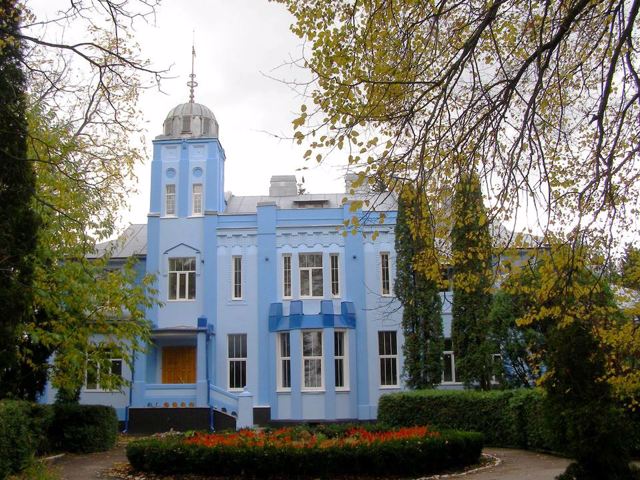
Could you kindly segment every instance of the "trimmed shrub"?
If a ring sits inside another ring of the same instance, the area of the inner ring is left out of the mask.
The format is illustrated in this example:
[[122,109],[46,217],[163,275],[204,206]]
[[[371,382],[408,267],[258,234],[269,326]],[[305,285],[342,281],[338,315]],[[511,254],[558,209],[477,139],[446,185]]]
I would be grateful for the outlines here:
[[[238,444],[233,442],[214,442],[211,447],[183,437],[154,438],[134,441],[127,444],[127,456],[131,464],[136,470],[166,475],[179,474],[196,474],[223,477],[289,477],[330,478],[360,475],[367,475],[379,477],[414,476],[436,473],[447,469],[477,463],[482,449],[482,437],[479,433],[447,431],[437,436],[425,436],[369,442],[350,441],[320,444],[303,447],[295,441],[283,444],[257,441]],[[316,432],[316,438],[325,435]]]
[[54,414],[53,406],[43,404],[29,403],[30,410],[29,414],[30,418],[30,424],[34,449],[36,455],[43,455],[52,451],[52,447],[49,436],[50,429],[53,422]]
[[483,432],[487,445],[521,447],[527,442],[519,424],[520,420],[516,409],[510,408],[513,392],[499,391],[482,392],[478,391],[447,391],[430,390],[407,392],[382,396],[379,401],[378,414],[378,421],[394,427],[408,425],[431,425],[437,428],[445,428]]
[[29,461],[35,452],[35,444],[30,427],[31,422],[29,417],[30,409],[30,403],[21,401],[2,401],[0,404],[0,479],[4,479],[9,475],[13,473],[17,473],[28,465]]
[[[559,418],[550,418],[551,413],[545,404],[545,393],[537,389],[519,389],[487,392],[475,391],[445,391],[431,390],[407,392],[385,395],[380,398],[378,412],[378,421],[393,427],[416,425],[431,425],[437,428],[446,428],[477,431],[484,435],[486,444],[494,446],[520,448],[565,453],[567,440],[562,433],[563,428],[552,428],[552,422],[563,421]],[[631,426],[632,433],[628,442],[634,455],[640,455],[640,415],[628,413],[627,418]]]
[[114,446],[117,438],[118,426],[118,421],[115,408],[101,405],[58,404],[53,406],[54,418],[50,430],[50,440],[54,449],[63,451],[88,453],[108,450]]

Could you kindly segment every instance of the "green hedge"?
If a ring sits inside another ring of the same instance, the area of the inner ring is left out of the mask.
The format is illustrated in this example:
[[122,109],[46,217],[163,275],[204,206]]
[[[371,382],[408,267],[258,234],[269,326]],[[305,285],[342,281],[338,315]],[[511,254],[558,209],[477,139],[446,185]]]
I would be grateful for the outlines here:
[[447,431],[437,438],[407,439],[376,443],[322,448],[306,448],[262,446],[231,447],[227,446],[206,447],[201,445],[185,444],[182,438],[146,439],[129,442],[126,452],[129,461],[135,470],[165,475],[186,474],[196,474],[223,477],[280,477],[329,478],[365,475],[380,477],[413,476],[437,473],[447,469],[477,463],[483,446],[481,433]]
[[4,479],[10,474],[19,472],[27,466],[34,455],[41,455],[51,451],[88,452],[107,450],[116,443],[118,423],[116,413],[113,407],[89,405],[44,405],[21,401],[2,400],[0,404],[0,480]]
[[48,430],[52,420],[53,412],[49,406],[35,404],[23,401],[2,400],[0,404],[0,479],[4,479],[10,474],[18,472],[28,465],[32,457],[37,454],[42,454],[49,451]]
[[27,402],[12,401],[4,401],[0,403],[0,480],[5,478],[10,474],[15,473],[26,467],[30,459],[35,452],[35,447],[30,428],[29,405]]
[[96,405],[60,404],[53,406],[54,418],[49,433],[49,437],[54,449],[61,451],[89,453],[108,450],[114,446],[117,438],[118,428],[118,421],[115,409],[108,406]]
[[[477,391],[455,391],[429,390],[392,394],[381,397],[378,410],[378,421],[391,426],[429,425],[439,428],[448,428],[477,431],[484,434],[486,444],[494,446],[513,447],[563,453],[566,440],[555,435],[550,426],[550,420],[544,406],[544,393],[538,389],[511,390],[483,392]],[[629,414],[629,422],[632,426],[633,433],[629,440],[632,452],[636,455],[640,454],[640,415]]]

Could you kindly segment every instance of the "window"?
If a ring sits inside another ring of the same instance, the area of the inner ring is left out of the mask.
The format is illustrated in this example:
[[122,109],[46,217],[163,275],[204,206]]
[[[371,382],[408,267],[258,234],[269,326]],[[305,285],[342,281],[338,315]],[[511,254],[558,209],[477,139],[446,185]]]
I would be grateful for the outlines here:
[[247,334],[229,334],[228,339],[229,385],[229,390],[242,390],[246,385],[247,348]]
[[300,283],[300,297],[323,297],[323,277],[322,254],[300,254],[299,257]]
[[331,254],[330,257],[331,291],[333,297],[340,297],[339,269],[339,258],[338,254]]
[[210,127],[211,121],[209,118],[205,117],[203,120],[203,128],[202,135],[206,136],[209,135],[210,131]]
[[379,331],[378,334],[380,371],[380,386],[398,386],[398,367],[397,363],[398,359],[397,350],[397,335],[395,331]]
[[119,358],[112,358],[102,362],[100,362],[90,359],[87,361],[87,365],[85,381],[85,390],[108,391],[118,390],[122,377],[122,369],[123,361]]
[[335,384],[336,390],[347,390],[349,387],[348,376],[347,345],[346,341],[347,337],[346,331],[334,331],[334,352],[335,374]]
[[491,380],[492,383],[499,383],[503,380],[504,367],[502,355],[498,353],[492,355],[492,362],[493,374]]
[[455,356],[453,351],[452,340],[449,338],[445,339],[443,355],[443,362],[444,360],[442,382],[445,383],[456,383],[455,360]]
[[195,299],[196,291],[196,280],[195,257],[179,257],[175,258],[169,258],[169,291],[168,296],[169,300],[191,300]]
[[242,299],[242,256],[232,256],[232,273],[233,281],[232,288],[232,299],[236,300],[238,299]]
[[176,188],[175,184],[165,184],[165,215],[170,216],[176,214]]
[[308,390],[320,390],[323,388],[322,365],[323,360],[322,353],[322,331],[302,331],[302,338],[303,374],[303,389]]
[[389,253],[385,252],[380,254],[381,266],[381,291],[382,295],[390,295],[390,278],[389,257]]
[[182,131],[183,133],[190,132],[191,130],[191,117],[187,115],[184,115],[182,121]]
[[283,255],[283,298],[290,298],[292,295],[292,287],[291,264],[291,255]]
[[192,185],[192,211],[193,215],[202,215],[203,211],[202,196],[202,184],[198,183]]
[[278,357],[278,390],[290,390],[291,386],[290,340],[290,336],[289,332],[283,332],[278,334],[278,343],[277,347]]
[[453,268],[450,266],[445,266],[440,268],[440,274],[439,291],[442,292],[452,291],[453,283]]

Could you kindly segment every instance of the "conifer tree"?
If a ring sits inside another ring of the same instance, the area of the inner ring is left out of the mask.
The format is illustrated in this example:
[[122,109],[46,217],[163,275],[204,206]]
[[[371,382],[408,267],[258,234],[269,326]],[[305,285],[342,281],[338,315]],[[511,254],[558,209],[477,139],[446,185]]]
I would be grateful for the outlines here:
[[420,228],[422,221],[424,197],[416,193],[415,189],[406,186],[400,196],[395,231],[395,248],[397,253],[396,266],[395,295],[403,305],[404,359],[404,373],[406,384],[411,388],[428,388],[441,383],[443,341],[441,311],[441,301],[437,282],[430,275],[416,269],[414,265],[416,258],[431,242],[425,239],[428,229]]
[[488,220],[483,202],[479,179],[474,173],[462,173],[455,191],[453,201],[453,227],[451,233],[452,262],[454,271],[452,315],[453,319],[452,332],[453,347],[456,355],[456,376],[467,385],[477,384],[482,389],[489,389],[493,370],[493,357],[494,349],[489,338],[489,315],[491,304],[492,269],[491,264],[491,241]]
[[[36,246],[37,218],[32,208],[35,183],[33,164],[27,160],[27,123],[25,109],[25,77],[21,68],[22,56],[19,35],[21,16],[20,8],[15,0],[0,0],[0,303],[2,310],[0,314],[0,385],[8,385],[5,378],[17,363],[17,349],[20,327],[32,313],[31,304],[33,273],[33,254]],[[0,386],[0,396],[11,395],[4,388]]]

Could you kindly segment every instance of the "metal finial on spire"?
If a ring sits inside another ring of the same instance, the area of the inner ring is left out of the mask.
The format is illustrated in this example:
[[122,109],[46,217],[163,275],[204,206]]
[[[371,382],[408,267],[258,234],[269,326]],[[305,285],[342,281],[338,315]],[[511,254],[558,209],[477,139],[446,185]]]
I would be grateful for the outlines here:
[[195,49],[195,30],[192,45],[192,65],[191,74],[189,75],[190,79],[187,83],[187,85],[190,89],[189,102],[194,104],[194,88],[198,86],[198,84],[195,80],[196,75],[194,74],[195,58],[196,54]]

